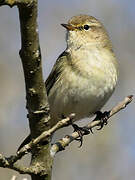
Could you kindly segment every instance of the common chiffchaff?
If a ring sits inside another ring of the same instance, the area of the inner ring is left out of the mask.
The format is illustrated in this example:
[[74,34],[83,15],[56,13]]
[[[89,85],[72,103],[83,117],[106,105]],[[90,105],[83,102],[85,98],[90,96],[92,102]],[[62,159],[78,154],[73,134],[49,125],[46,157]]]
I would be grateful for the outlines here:
[[62,26],[66,28],[67,32],[66,36],[67,46],[66,50],[59,56],[48,78],[45,83],[47,91],[48,98],[50,106],[52,120],[52,124],[54,124],[61,119],[62,115],[67,116],[72,113],[75,113],[75,120],[79,120],[86,117],[90,117],[92,115],[97,111],[99,111],[111,96],[115,88],[117,82],[118,70],[117,61],[113,51],[111,43],[107,33],[103,25],[95,18],[91,16],[85,15],[79,15],[71,18],[68,22],[68,24],[62,24]]
[[[51,125],[56,124],[64,115],[65,117],[73,113],[75,113],[74,121],[79,120],[83,118],[92,116],[95,112],[99,111],[111,96],[115,88],[117,82],[118,70],[117,60],[114,54],[110,40],[106,31],[103,25],[95,18],[91,16],[85,15],[79,15],[71,18],[68,22],[68,24],[62,24],[62,26],[66,28],[67,32],[66,36],[67,46],[66,50],[59,56],[50,74],[45,83],[46,88],[49,102],[50,106],[51,118]],[[24,145],[30,141],[30,136],[28,136],[20,146],[19,149]]]

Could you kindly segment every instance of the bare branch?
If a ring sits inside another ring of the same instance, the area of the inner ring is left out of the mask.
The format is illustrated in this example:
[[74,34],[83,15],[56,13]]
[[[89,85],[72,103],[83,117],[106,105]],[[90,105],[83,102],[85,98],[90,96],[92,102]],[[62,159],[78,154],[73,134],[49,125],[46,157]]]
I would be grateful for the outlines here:
[[[57,123],[57,124],[47,131],[45,131],[39,136],[35,139],[26,145],[19,151],[17,153],[17,157],[16,156],[15,160],[19,160],[17,158],[19,158],[20,159],[23,155],[29,153],[27,152],[31,151],[32,147],[36,145],[43,140],[44,140],[48,137],[52,135],[55,131],[61,128],[70,124],[71,124],[71,120],[74,118],[75,114],[71,114],[70,116],[64,119],[63,119]],[[67,146],[74,140],[79,137],[79,135],[76,131],[69,136],[66,136],[58,142],[53,145],[51,149],[51,154],[53,154],[61,150],[59,149],[63,149],[62,150]],[[109,114],[108,119],[115,114],[126,107],[126,105],[130,103],[132,100],[133,96],[127,96],[124,100],[114,107],[112,109]],[[96,122],[95,120],[91,122],[86,126],[85,127],[89,129],[91,129],[95,127],[95,126],[99,126],[100,122],[100,120],[96,119]]]
[[70,116],[64,119],[63,119],[57,123],[57,124],[47,131],[45,131],[38,137],[32,141],[28,144],[23,147],[20,151],[18,151],[16,155],[8,157],[8,158],[5,157],[0,154],[0,167],[9,168],[17,171],[22,174],[41,174],[42,172],[42,170],[40,166],[40,171],[38,168],[30,166],[31,167],[18,166],[20,165],[15,164],[17,160],[18,161],[20,159],[26,154],[35,146],[44,139],[50,136],[57,130],[65,126],[69,125],[73,118],[74,118],[75,114],[71,114]]
[[[63,138],[59,140],[59,141],[52,145],[51,150],[51,156],[54,157],[56,153],[60,151],[65,149],[66,145],[67,146],[73,141],[79,137],[79,133],[78,132],[73,132],[71,135],[67,135]],[[107,120],[109,120],[109,118],[118,112],[123,109],[132,101],[133,97],[131,94],[130,96],[128,96],[121,102],[111,109]],[[97,120],[93,119],[95,120],[91,122],[86,125],[87,126],[84,126],[90,130],[96,126],[99,126],[100,124],[100,120],[96,119]],[[83,135],[85,135],[84,133]]]
[[13,175],[11,179],[12,180],[16,180],[17,178],[17,176]]
[[[42,69],[41,55],[39,41],[37,19],[37,9],[38,0],[0,0],[0,6],[5,5],[12,7],[17,5],[19,12],[20,24],[21,38],[21,42],[22,46],[20,52],[20,56],[22,61],[24,73],[26,90],[26,96],[28,115],[30,127],[31,135],[34,140],[33,140],[14,155],[7,158],[0,154],[0,167],[7,168],[11,168],[9,169],[15,170],[22,174],[30,174],[33,180],[46,179],[51,179],[51,173],[53,158],[58,151],[63,150],[74,140],[79,137],[79,134],[76,132],[66,136],[57,142],[51,147],[50,144],[50,136],[57,130],[61,128],[70,124],[70,122],[74,116],[73,114],[66,118],[60,121],[54,126],[50,129],[50,119],[49,106],[45,87],[43,78]],[[110,112],[108,119],[116,113],[122,109],[126,107],[126,105],[132,101],[132,96],[128,96],[119,104],[113,108]],[[32,153],[32,157],[31,166],[27,167],[19,165],[16,162],[20,159],[26,154],[31,151]],[[100,124],[100,120],[96,119],[96,120],[89,123],[86,127],[90,129]],[[47,141],[45,148],[44,148],[42,143],[39,143],[43,140]]]
[[[21,37],[21,46],[20,55],[23,67],[24,77],[25,81],[26,95],[26,107],[28,111],[28,116],[30,127],[31,137],[34,139],[40,135],[43,132],[50,129],[50,119],[49,106],[45,87],[42,70],[42,63],[40,47],[39,41],[38,26],[37,22],[38,8],[38,0],[0,0],[0,6],[4,5],[8,5],[11,7],[17,5],[19,12],[20,27]],[[35,167],[35,171],[39,172],[42,171],[42,180],[48,173],[48,178],[51,176],[52,158],[50,155],[50,140],[49,137],[46,141],[46,148],[43,148],[43,145],[41,144],[37,147],[38,146],[33,147],[32,151],[32,155],[31,166]],[[21,153],[21,155],[19,154],[9,157],[9,159],[5,158],[8,161],[4,161],[9,163],[8,167],[12,168],[16,168],[20,173],[21,171],[20,166],[15,166],[14,163],[26,153]],[[31,179],[35,179],[35,172],[33,172],[34,178],[31,174]],[[28,172],[31,170],[26,168],[22,171],[25,172],[28,170]],[[36,176],[36,180],[40,178],[39,176]],[[0,160],[3,162],[4,158]],[[10,167],[11,164],[14,167]]]
[[[42,174],[42,171],[43,173],[41,166],[40,168],[36,168],[36,166],[32,166],[28,167],[21,166],[16,164],[16,161],[20,159],[26,154],[35,146],[44,139],[51,135],[57,130],[70,124],[75,115],[76,114],[71,114],[70,116],[58,122],[57,124],[47,131],[45,131],[39,136],[28,144],[23,147],[20,151],[18,151],[16,155],[8,157],[8,158],[5,157],[0,154],[0,167],[7,168],[9,168],[17,171],[22,174]],[[60,151],[65,149],[66,145],[67,146],[73,141],[77,138],[79,137],[79,136],[78,132],[75,132],[70,135],[67,135],[63,138],[59,140],[59,141],[52,145],[51,150],[51,156],[54,157],[56,153]],[[127,96],[125,99],[110,110],[110,115],[109,113],[108,119],[115,114],[126,107],[132,100],[133,98],[132,94],[131,96]],[[100,125],[100,120],[97,119],[89,123],[84,127],[87,127],[89,129],[91,129],[95,127]],[[85,135],[84,133],[83,135]]]
[[34,169],[31,167],[26,167],[18,165],[14,163],[12,163],[11,158],[12,160],[12,156],[9,158],[4,157],[1,153],[0,156],[0,167],[7,168],[17,171],[21,174],[30,174],[35,173]]
[[74,118],[75,114],[71,114],[69,117],[65,118],[58,122],[58,123],[48,130],[43,132],[42,134],[35,139],[33,140],[22,148],[21,150],[17,152],[17,155],[13,156],[12,157],[12,162],[15,162],[20,159],[32,149],[32,147],[36,146],[37,144],[43,140],[44,140],[49,137],[57,130],[70,124],[71,124],[72,119]]
[[7,5],[11,7],[12,7],[16,5],[25,4],[31,4],[33,0],[0,0],[0,6]]

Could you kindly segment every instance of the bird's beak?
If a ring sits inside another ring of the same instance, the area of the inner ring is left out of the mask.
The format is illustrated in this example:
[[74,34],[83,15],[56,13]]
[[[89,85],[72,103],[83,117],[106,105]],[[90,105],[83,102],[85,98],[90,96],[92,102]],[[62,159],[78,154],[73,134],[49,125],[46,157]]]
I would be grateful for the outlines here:
[[70,31],[70,30],[73,31],[77,28],[69,24],[61,24],[63,27]]

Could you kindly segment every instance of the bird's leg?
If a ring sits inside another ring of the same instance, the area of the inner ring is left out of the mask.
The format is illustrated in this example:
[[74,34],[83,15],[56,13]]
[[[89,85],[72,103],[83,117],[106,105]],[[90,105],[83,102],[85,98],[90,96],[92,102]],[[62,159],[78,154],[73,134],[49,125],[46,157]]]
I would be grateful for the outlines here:
[[65,119],[67,117],[63,114],[61,114],[61,119]]
[[80,146],[78,147],[81,147],[83,143],[83,135],[91,134],[90,133],[90,131],[93,132],[86,127],[80,127],[76,124],[73,123],[71,124],[74,129],[74,132],[77,132],[79,134],[79,138],[76,138],[76,140],[80,142]]
[[106,111],[102,113],[101,111],[97,111],[96,113],[95,111],[96,116],[94,120],[92,121],[100,120],[100,124],[98,125],[101,127],[96,130],[101,130],[105,124],[106,126],[108,122],[107,121],[110,114],[110,111]]
[[[91,131],[93,130],[86,127],[81,127],[76,124],[72,122],[72,119],[70,122],[74,130],[74,132],[76,132],[80,135],[78,136],[80,137],[75,139],[80,142],[80,146],[78,147],[81,147],[83,143],[83,135],[86,135],[91,133],[89,132],[94,133]],[[63,120],[65,117],[65,115],[63,114],[61,116]]]

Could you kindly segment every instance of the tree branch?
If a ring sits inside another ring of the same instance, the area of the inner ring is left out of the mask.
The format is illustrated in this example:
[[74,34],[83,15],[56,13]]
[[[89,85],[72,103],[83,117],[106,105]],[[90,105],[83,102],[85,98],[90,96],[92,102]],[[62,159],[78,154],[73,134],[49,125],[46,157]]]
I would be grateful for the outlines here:
[[[23,67],[25,81],[26,93],[26,107],[28,111],[28,116],[31,136],[33,140],[43,132],[50,129],[50,119],[49,106],[45,86],[43,78],[42,68],[41,55],[39,41],[38,29],[37,20],[37,5],[38,0],[0,0],[0,6],[4,5],[8,5],[11,7],[17,5],[19,12],[20,25],[21,37],[21,46],[20,55]],[[39,144],[39,146],[34,146],[31,152],[32,156],[31,166],[38,168],[37,172],[38,171],[42,170],[42,177],[38,176],[31,176],[33,180],[46,180],[50,179],[51,175],[52,163],[53,163],[52,158],[50,155],[50,141],[49,137],[46,141],[46,146],[43,146],[43,144]],[[16,155],[11,158],[12,163],[18,160],[22,156]]]
[[63,127],[67,126],[71,124],[72,120],[75,116],[75,114],[71,114],[71,115],[68,116],[70,117],[65,118],[60,121],[55,125],[51,128],[49,130],[45,131],[39,136],[26,145],[18,151],[16,156],[12,157],[12,162],[15,162],[20,159],[26,154],[32,150],[32,148],[42,141],[51,136],[54,132]]
[[[22,174],[41,174],[39,175],[46,173],[43,171],[45,170],[41,168],[43,167],[37,168],[33,166],[28,167],[20,166],[14,163],[20,159],[26,154],[32,150],[34,146],[35,146],[44,140],[49,137],[57,130],[61,128],[71,124],[72,119],[74,118],[75,114],[71,114],[69,117],[65,118],[60,121],[54,126],[47,131],[45,131],[39,136],[35,139],[26,145],[19,151],[18,151],[16,155],[11,156],[7,158],[3,156],[0,153],[0,167],[13,169],[21,173]],[[59,140],[59,141],[52,145],[50,153],[52,157],[54,157],[56,153],[60,151],[65,149],[66,145],[67,146],[73,141],[79,137],[79,133],[78,132],[73,132],[71,135],[67,135],[63,138]],[[133,96],[131,95],[129,96],[128,96],[121,102],[111,109],[109,114],[108,119],[109,121],[109,118],[123,109],[133,100]],[[97,120],[93,119],[95,120],[89,123],[85,126],[86,128],[91,129],[95,127],[100,125],[100,120],[96,119]],[[85,132],[84,134],[81,135],[85,135]]]
[[[24,73],[26,89],[26,94],[28,114],[29,121],[31,134],[32,139],[34,139],[40,135],[43,132],[49,129],[50,129],[50,121],[49,106],[44,82],[43,78],[42,69],[41,55],[39,43],[38,27],[37,22],[37,0],[33,0],[31,4],[27,5],[28,4],[22,5],[18,5],[20,22],[21,36],[22,47],[20,51],[20,56],[22,61]],[[32,157],[31,166],[35,167],[39,172],[42,171],[44,172],[42,177],[38,176],[32,175],[32,180],[39,180],[41,179],[46,180],[50,179],[52,166],[53,161],[50,155],[50,138],[47,138],[45,144],[46,142],[46,146],[43,146],[43,144],[39,144],[39,146],[34,146],[31,152],[32,153]]]
[[[40,50],[39,41],[37,21],[37,0],[0,0],[0,6],[5,5],[12,7],[16,4],[19,10],[21,37],[22,46],[20,51],[20,55],[22,62],[24,72],[26,91],[26,99],[27,103],[26,107],[28,111],[28,115],[30,127],[31,135],[33,141],[26,145],[15,155],[11,156],[7,158],[0,154],[0,167],[13,169],[23,174],[30,174],[33,180],[51,180],[51,173],[53,158],[57,152],[63,150],[74,140],[79,137],[79,134],[76,132],[66,136],[50,147],[50,136],[57,130],[65,126],[69,125],[71,121],[74,116],[73,114],[66,118],[58,122],[55,126],[51,127],[50,124],[50,119],[49,106],[45,87],[43,78],[42,69],[41,54]],[[108,119],[116,113],[122,109],[126,107],[126,105],[132,101],[132,96],[128,96],[119,104],[113,108],[110,112]],[[32,158],[31,165],[28,167],[21,166],[15,163],[31,150]],[[100,122],[97,118],[96,120],[89,123],[86,127],[91,129],[96,126],[100,126]],[[43,139],[46,145],[42,144]]]
[[[32,148],[42,141],[49,137],[57,130],[70,124],[71,124],[72,119],[74,118],[75,114],[71,114],[70,116],[64,119],[63,119],[60,121],[50,129],[47,131],[45,131],[39,136],[35,139],[33,140],[18,151],[17,154],[4,159],[5,158],[1,155],[2,158],[0,158],[2,163],[2,159],[3,161],[2,165],[3,164],[4,164],[4,162],[6,163],[13,164],[17,162],[19,160],[25,155],[29,153],[32,149]],[[5,161],[6,160],[8,159],[8,161]],[[4,166],[0,166],[2,167]]]
[[[59,140],[59,141],[52,145],[51,149],[50,153],[51,151],[51,156],[54,157],[56,153],[65,149],[65,147],[69,145],[70,143],[78,138],[79,138],[79,134],[78,132],[74,132],[70,135],[67,135],[63,138]],[[114,107],[108,112],[110,112],[108,117],[107,120],[115,114],[119,112],[119,111],[123,109],[132,101],[133,97],[131,94],[130,96],[128,96],[121,102]],[[100,124],[100,120],[96,119],[93,119],[95,120],[89,123],[85,126],[84,127],[90,130],[96,126],[99,126]],[[82,135],[84,135],[86,134],[82,132]]]
[[11,158],[13,157],[8,158],[4,157],[1,153],[0,156],[0,167],[7,168],[14,170],[20,173],[21,174],[30,174],[35,173],[34,169],[31,167],[27,167],[21,166],[17,164],[11,162]]
[[46,174],[45,171],[43,167],[41,166],[39,165],[41,164],[36,164],[36,166],[32,166],[32,165],[28,167],[22,166],[24,165],[20,165],[18,164],[14,162],[16,161],[13,161],[15,157],[16,156],[11,156],[7,158],[5,157],[1,154],[0,155],[0,167],[4,168],[8,168],[16,171],[20,173],[21,174],[37,175],[39,176],[46,175],[46,176],[48,175],[46,171]]
[[15,6],[16,5],[25,4],[29,5],[34,1],[32,0],[0,0],[0,6],[7,5],[11,7]]

